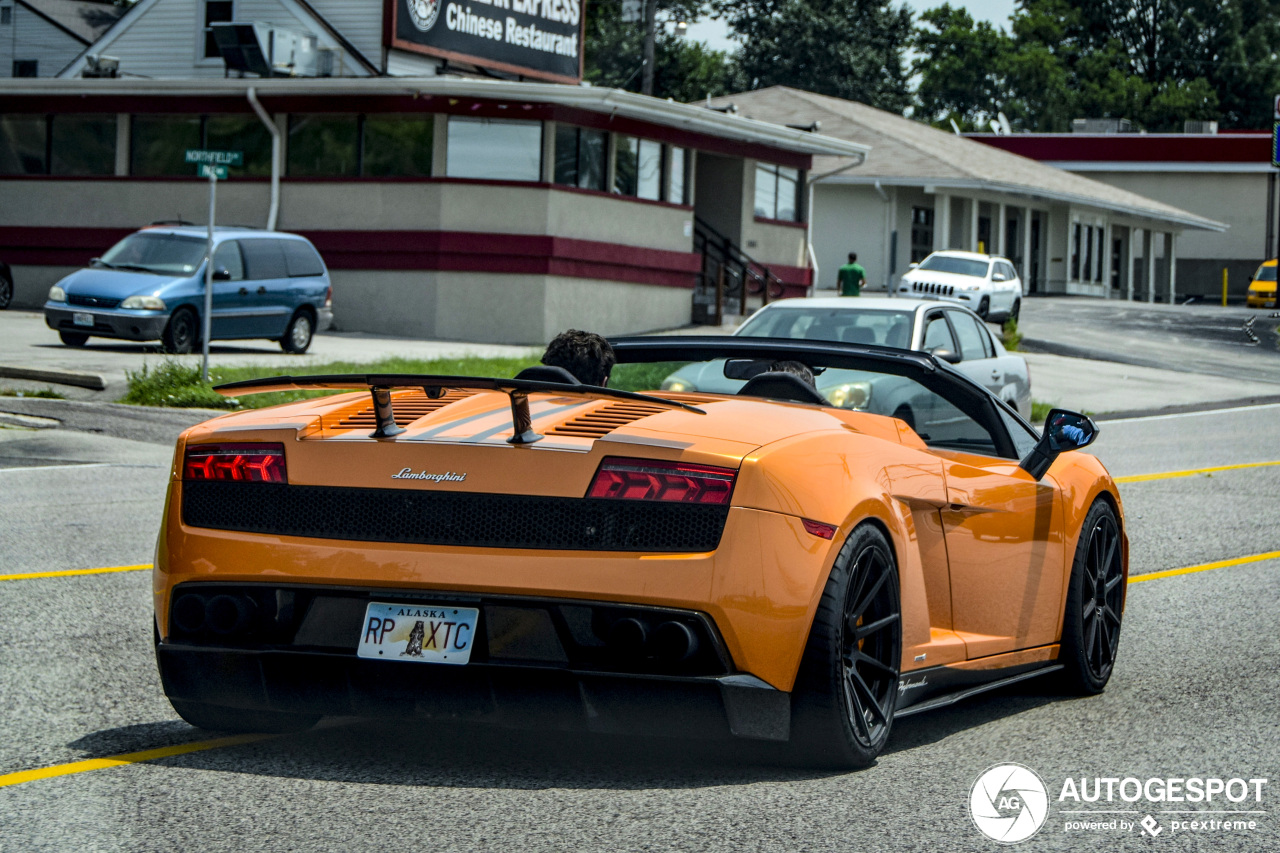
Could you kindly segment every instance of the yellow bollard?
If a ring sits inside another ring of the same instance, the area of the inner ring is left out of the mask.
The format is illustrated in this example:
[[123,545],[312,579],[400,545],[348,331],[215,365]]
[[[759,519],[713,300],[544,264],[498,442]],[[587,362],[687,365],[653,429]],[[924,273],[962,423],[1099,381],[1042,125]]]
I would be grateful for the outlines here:
[[1224,266],[1222,276],[1222,306],[1227,307],[1228,279],[1228,268]]

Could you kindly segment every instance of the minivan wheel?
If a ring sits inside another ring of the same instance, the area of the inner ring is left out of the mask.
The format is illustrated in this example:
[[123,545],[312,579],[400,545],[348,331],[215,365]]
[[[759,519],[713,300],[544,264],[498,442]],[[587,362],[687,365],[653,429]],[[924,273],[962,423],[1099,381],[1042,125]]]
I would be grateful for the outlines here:
[[980,302],[976,312],[985,322],[988,318],[989,312],[989,297],[983,297]]
[[66,331],[59,331],[59,337],[64,345],[75,347],[84,347],[90,336],[85,333]]
[[188,308],[181,308],[174,312],[164,330],[161,337],[164,350],[169,353],[180,354],[189,354],[194,350],[198,340],[198,325],[197,318],[194,312]]
[[298,311],[292,318],[283,337],[279,341],[281,347],[284,352],[294,354],[303,354],[308,349],[313,336],[314,328],[310,315],[304,311]]

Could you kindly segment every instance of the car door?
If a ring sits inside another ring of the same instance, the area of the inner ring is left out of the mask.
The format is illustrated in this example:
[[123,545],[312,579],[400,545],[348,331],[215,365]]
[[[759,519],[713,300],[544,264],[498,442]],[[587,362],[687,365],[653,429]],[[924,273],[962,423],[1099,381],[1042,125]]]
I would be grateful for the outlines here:
[[993,402],[988,401],[980,411],[963,410],[948,400],[939,400],[937,408],[953,408],[950,430],[928,441],[943,465],[947,504],[941,511],[949,567],[953,628],[965,643],[970,660],[1055,643],[1063,604],[1065,544],[1062,502],[1058,486],[1049,476],[1038,482],[1018,466],[1018,448]]
[[279,239],[265,237],[240,240],[246,264],[246,281],[243,295],[247,306],[247,327],[253,330],[244,337],[280,338],[284,333],[285,327],[292,312],[289,302],[290,281],[285,256]]
[[[211,320],[213,339],[232,339],[246,336],[246,332],[252,325],[245,295],[245,265],[238,240],[229,240],[219,243],[215,248],[213,258],[214,276]],[[199,311],[203,312],[202,300]]]
[[1003,366],[995,356],[994,348],[989,337],[978,318],[962,310],[949,309],[944,312],[951,324],[962,360],[956,368],[1000,397],[1006,385]]

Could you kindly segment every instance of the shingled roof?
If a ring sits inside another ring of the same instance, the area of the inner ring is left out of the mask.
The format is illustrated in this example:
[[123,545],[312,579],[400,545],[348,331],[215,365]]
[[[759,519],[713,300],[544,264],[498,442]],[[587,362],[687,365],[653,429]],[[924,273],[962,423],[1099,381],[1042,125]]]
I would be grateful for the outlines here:
[[[1225,231],[1226,225],[1164,203],[960,136],[868,105],[782,86],[712,98],[709,105],[720,108],[735,105],[739,115],[769,122],[795,126],[820,122],[820,134],[872,146],[865,163],[829,179],[837,183],[932,186],[942,190],[984,190],[1094,207],[1200,230]],[[813,175],[836,169],[845,164],[838,158],[820,157],[814,160]]]

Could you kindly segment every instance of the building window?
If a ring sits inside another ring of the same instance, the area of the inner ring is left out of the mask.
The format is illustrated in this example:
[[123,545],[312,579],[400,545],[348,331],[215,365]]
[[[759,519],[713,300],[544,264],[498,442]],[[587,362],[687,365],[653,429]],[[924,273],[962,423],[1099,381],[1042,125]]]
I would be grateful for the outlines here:
[[212,115],[204,117],[203,148],[244,152],[243,167],[234,167],[236,176],[269,176],[271,172],[272,137],[270,133],[256,115]]
[[185,162],[185,150],[189,148],[200,148],[202,141],[201,117],[180,115],[136,115],[132,119],[130,175],[143,176],[196,176],[196,168]]
[[102,115],[54,115],[51,122],[50,168],[51,174],[76,176],[111,175],[115,173],[116,134],[117,118],[114,114]]
[[12,64],[12,76],[16,78],[33,78],[38,77],[38,60],[30,59],[32,60],[14,60]]
[[48,158],[48,122],[46,116],[0,115],[0,175],[38,175],[47,174]]
[[1105,230],[1100,226],[1096,229],[1097,247],[1096,253],[1097,261],[1095,268],[1095,281],[1099,282],[1103,282],[1103,260],[1105,249]]
[[754,212],[756,217],[787,221],[799,221],[799,170],[769,164],[757,163]]
[[1071,279],[1077,282],[1080,278],[1081,246],[1081,240],[1082,226],[1078,223],[1074,223],[1072,231],[1071,262]]
[[204,46],[203,55],[205,59],[221,57],[211,27],[215,23],[230,22],[234,20],[234,5],[233,0],[206,0],[205,4],[204,25]]
[[910,263],[919,263],[932,252],[934,241],[934,212],[933,208],[912,207],[911,230]]
[[655,141],[619,135],[615,147],[615,175],[613,193],[653,200],[662,200],[663,172],[662,168],[663,146]]
[[451,117],[448,122],[446,157],[446,173],[449,177],[536,182],[541,180],[542,122],[478,118],[463,118]]
[[1093,226],[1084,226],[1084,238],[1083,281],[1091,281],[1093,277],[1092,274],[1093,250]]
[[668,191],[666,200],[675,204],[687,205],[689,201],[687,192],[688,184],[688,169],[689,159],[686,153],[686,149],[672,146],[670,150],[670,169]]
[[430,177],[433,146],[434,116],[429,114],[387,114],[364,116],[362,128],[363,144],[361,162],[361,174],[367,177]]
[[558,184],[601,191],[605,189],[607,157],[607,135],[604,131],[592,130],[559,123],[556,128],[556,160],[554,181]]
[[12,22],[12,6],[4,6],[0,8],[0,25],[10,25]]
[[289,119],[287,169],[290,177],[351,177],[359,175],[359,117],[355,115],[291,115]]

